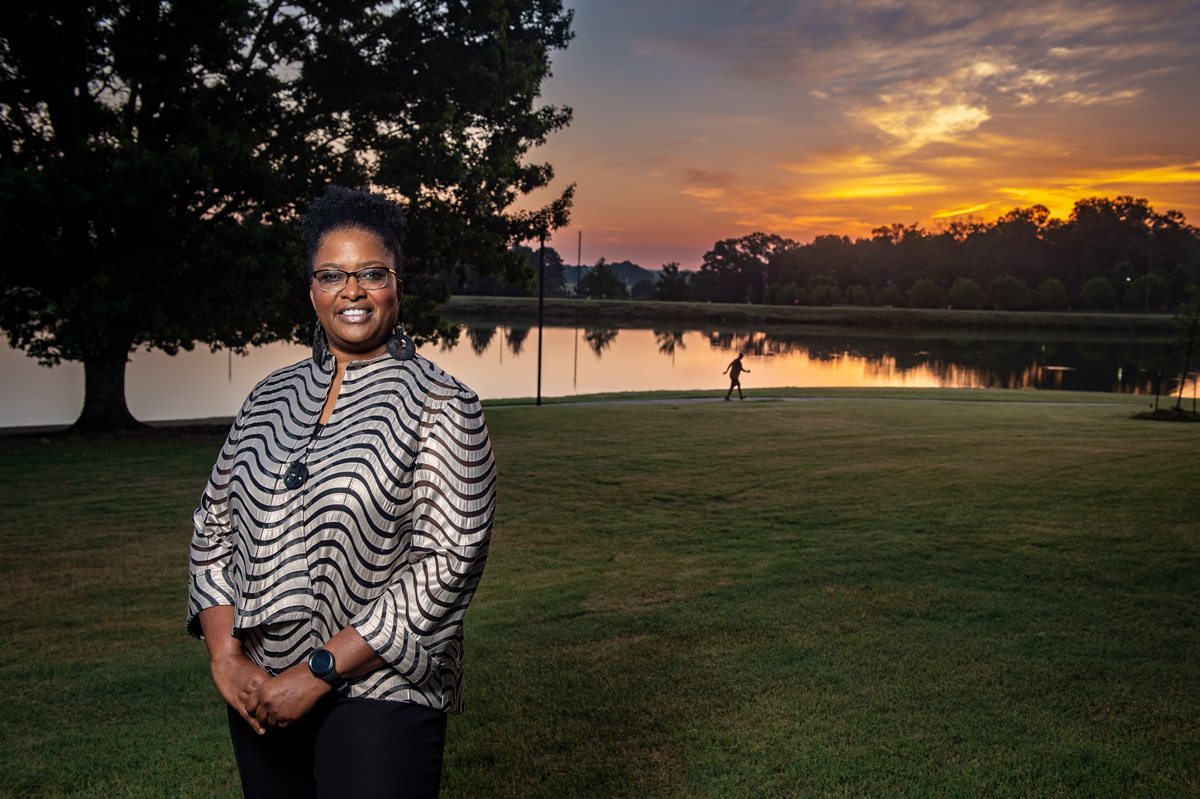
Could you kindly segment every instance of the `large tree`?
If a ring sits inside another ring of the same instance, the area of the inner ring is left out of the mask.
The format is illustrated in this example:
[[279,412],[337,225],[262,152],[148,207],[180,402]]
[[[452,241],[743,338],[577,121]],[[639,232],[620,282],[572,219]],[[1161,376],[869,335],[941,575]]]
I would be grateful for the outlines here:
[[552,181],[551,166],[525,160],[529,149],[569,122],[570,110],[536,103],[552,51],[569,43],[571,15],[558,0],[292,0],[217,0],[201,3],[160,0],[42,0],[36,3],[6,3],[0,13],[0,234],[8,249],[0,267],[0,325],[12,344],[48,365],[69,359],[85,365],[85,402],[77,426],[91,429],[134,426],[124,398],[124,370],[130,352],[143,345],[173,352],[199,341],[214,347],[241,348],[281,338],[303,339],[311,328],[303,257],[289,222],[330,182],[383,189],[405,204],[410,222],[405,269],[405,325],[421,338],[438,334],[437,306],[449,292],[432,274],[469,265],[481,272],[519,276],[524,263],[509,246],[565,223],[572,189],[538,212],[513,212],[515,199]]
[[692,282],[697,299],[722,302],[765,301],[769,290],[770,266],[782,251],[798,246],[794,242],[776,235],[756,232],[739,238],[718,241],[711,250],[704,255],[702,265]]

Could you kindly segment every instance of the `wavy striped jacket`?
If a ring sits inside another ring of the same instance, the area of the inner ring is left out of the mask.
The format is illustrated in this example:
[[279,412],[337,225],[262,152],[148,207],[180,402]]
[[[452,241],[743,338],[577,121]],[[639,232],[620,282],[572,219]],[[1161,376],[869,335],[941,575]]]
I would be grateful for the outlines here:
[[[300,662],[342,628],[351,624],[388,665],[350,681],[349,696],[405,701],[454,713],[462,712],[463,615],[479,581],[487,553],[495,503],[496,471],[478,396],[423,357],[402,361],[387,356],[347,366],[333,414],[322,428],[317,423],[333,377],[331,357],[320,366],[311,359],[273,373],[254,388],[234,422],[193,519],[187,627],[199,638],[198,612],[211,606],[232,605],[235,609],[234,630],[249,657],[273,675]],[[288,489],[283,478],[289,466],[300,460],[308,469],[306,482]]]

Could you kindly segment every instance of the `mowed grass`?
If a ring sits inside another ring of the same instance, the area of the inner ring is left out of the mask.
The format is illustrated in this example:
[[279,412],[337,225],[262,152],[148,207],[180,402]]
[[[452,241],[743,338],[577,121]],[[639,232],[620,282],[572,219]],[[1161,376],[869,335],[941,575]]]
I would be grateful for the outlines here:
[[[467,618],[467,714],[451,720],[443,797],[874,797],[1197,796],[1200,792],[1200,523],[1196,521],[1199,427],[1134,421],[1130,405],[828,400],[494,408],[487,411],[502,482],[493,547],[484,581]],[[84,441],[9,438],[0,444],[0,611],[6,645],[0,652],[0,796],[239,796],[220,700],[209,683],[203,647],[182,633],[189,518],[222,436],[195,432]]]

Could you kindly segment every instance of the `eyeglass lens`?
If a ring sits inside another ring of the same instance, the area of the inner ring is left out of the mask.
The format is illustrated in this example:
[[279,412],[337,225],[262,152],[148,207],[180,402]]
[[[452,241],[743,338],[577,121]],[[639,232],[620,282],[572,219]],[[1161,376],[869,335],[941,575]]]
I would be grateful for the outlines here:
[[349,276],[354,276],[359,286],[364,289],[371,290],[382,288],[386,284],[389,270],[379,267],[369,267],[353,272],[347,272],[335,269],[328,269],[313,273],[319,287],[324,291],[331,292],[339,291],[347,285]]

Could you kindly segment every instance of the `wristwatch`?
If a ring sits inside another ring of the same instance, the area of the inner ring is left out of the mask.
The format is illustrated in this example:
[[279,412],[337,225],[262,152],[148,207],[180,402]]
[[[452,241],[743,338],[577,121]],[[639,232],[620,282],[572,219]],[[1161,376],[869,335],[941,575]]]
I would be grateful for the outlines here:
[[334,656],[325,648],[314,651],[308,660],[309,669],[315,676],[327,682],[337,691],[341,691],[348,686],[348,681],[336,671]]

